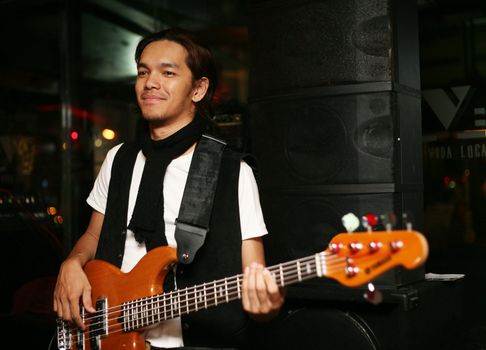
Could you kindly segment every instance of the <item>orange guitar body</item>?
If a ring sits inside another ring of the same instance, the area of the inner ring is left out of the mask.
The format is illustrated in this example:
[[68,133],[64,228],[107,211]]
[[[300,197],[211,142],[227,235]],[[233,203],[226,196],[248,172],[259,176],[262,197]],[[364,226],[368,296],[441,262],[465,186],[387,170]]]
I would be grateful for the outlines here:
[[[92,299],[93,303],[102,298],[107,298],[107,308],[119,305],[132,300],[154,295],[163,292],[163,282],[171,266],[177,261],[176,252],[174,248],[164,246],[152,250],[150,254],[146,254],[130,272],[124,273],[112,264],[99,260],[90,261],[85,267],[85,271],[92,286]],[[121,312],[111,314],[108,328],[109,336],[101,338],[101,344],[100,349],[110,349],[145,350],[145,340],[141,331],[137,331],[125,332],[121,331],[121,325],[117,322]],[[85,349],[92,350],[87,340]],[[79,350],[75,346],[74,349]]]

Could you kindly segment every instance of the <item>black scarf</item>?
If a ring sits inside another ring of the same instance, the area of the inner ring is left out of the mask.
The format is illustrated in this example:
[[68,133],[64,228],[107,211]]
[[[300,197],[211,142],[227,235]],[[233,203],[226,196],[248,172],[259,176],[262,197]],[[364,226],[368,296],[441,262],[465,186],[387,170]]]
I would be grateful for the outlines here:
[[172,135],[162,140],[154,141],[150,138],[150,134],[148,130],[144,130],[139,137],[140,146],[146,158],[145,164],[132,217],[128,226],[129,229],[133,231],[138,242],[145,242],[148,250],[156,246],[167,244],[165,236],[164,209],[163,186],[163,181],[167,167],[172,160],[180,156],[196,142],[199,140],[206,127],[206,124],[202,117],[196,116],[193,121]]

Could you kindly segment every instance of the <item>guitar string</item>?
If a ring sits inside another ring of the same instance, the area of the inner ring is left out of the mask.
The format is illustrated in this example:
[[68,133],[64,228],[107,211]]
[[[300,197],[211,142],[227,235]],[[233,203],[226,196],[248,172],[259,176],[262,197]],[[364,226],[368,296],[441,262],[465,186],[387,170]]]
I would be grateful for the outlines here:
[[[225,283],[225,280],[230,283],[239,276],[244,276],[241,274],[235,276],[224,278],[217,280],[185,288],[151,296],[138,299],[127,302],[121,305],[118,305],[104,309],[109,312],[104,314],[108,314],[121,311],[119,309],[125,308],[133,304],[138,304],[146,299],[158,296],[166,295],[179,292],[186,289],[199,288],[206,286],[211,286],[215,284]],[[294,266],[297,262],[314,261],[316,256],[323,253],[319,253],[314,255],[303,258],[297,259],[280,264],[274,266],[268,267],[269,271],[278,270],[281,264],[283,269],[294,268]],[[323,257],[329,261],[331,258],[338,259],[342,259],[344,258],[330,253]],[[84,321],[89,321],[100,317],[98,315],[94,315],[85,319]]]
[[[186,308],[185,306],[186,311],[182,310],[181,308],[177,306],[181,304],[181,293],[174,293],[178,295],[171,299],[177,299],[176,304],[176,308],[180,311],[175,312],[176,316],[180,316],[180,315],[188,313],[192,311],[196,311],[199,309],[197,306],[198,303],[194,304],[188,304],[188,301],[191,301],[195,299],[188,299],[186,302]],[[212,298],[216,293],[209,293],[206,297],[205,304],[209,306],[217,305],[219,300],[223,299],[225,297],[219,297]],[[296,282],[301,280],[303,278],[297,274],[294,273],[293,275],[286,275],[288,284]],[[229,288],[230,292],[227,298],[229,302],[229,299],[234,300],[233,298],[239,298],[239,291],[237,290],[238,293],[233,293],[233,288]],[[168,318],[173,318],[173,305],[170,311],[164,311],[164,319],[167,319],[167,314],[171,312],[171,317]],[[117,322],[114,327],[112,323],[107,326],[113,328],[116,326],[120,329],[124,323]],[[137,322],[135,329],[147,326],[147,325],[151,324],[148,320],[146,326],[142,319],[142,323],[141,327]],[[109,333],[111,334],[124,331],[124,329],[117,330],[113,330]],[[138,317],[142,313],[147,313],[147,311],[143,310],[136,313]],[[148,316],[152,318],[152,323],[156,323],[154,315]],[[315,263],[315,259],[306,259],[314,263]],[[153,299],[156,297],[161,298],[159,297],[163,295],[159,295],[151,297]],[[94,329],[90,332],[98,331],[101,329]],[[280,278],[278,275],[276,279],[277,283]],[[278,270],[279,266],[278,265],[273,268]],[[237,277],[241,279],[242,275],[239,275]],[[159,303],[159,307],[155,309],[156,310],[161,308]],[[310,276],[309,278],[316,277],[314,276]],[[107,322],[114,321],[112,319]],[[140,305],[135,306],[140,308]],[[341,258],[345,260],[347,258]],[[195,304],[196,308],[193,308]],[[153,309],[148,311],[154,311]],[[177,290],[180,291],[185,291],[183,290]],[[184,296],[182,294],[182,299]],[[148,305],[143,305],[146,307]],[[146,316],[141,316],[144,317],[146,318]],[[151,298],[147,298],[148,300]],[[193,287],[190,288],[193,289]],[[338,268],[341,269],[343,268]],[[173,291],[176,292],[178,291]],[[224,304],[224,299],[223,302]]]
[[[214,290],[213,285],[218,282],[225,282],[225,278],[204,284],[208,287],[203,303],[196,300],[203,298],[196,296],[195,289],[200,288],[205,285],[198,285],[152,296],[129,302],[123,305],[110,308],[111,310],[107,315],[117,312],[112,310],[118,308],[125,312],[129,309],[136,309],[145,308],[127,316],[135,318],[133,321],[127,321],[119,322],[117,321],[121,316],[90,324],[89,330],[84,332],[84,335],[89,334],[87,340],[91,339],[91,333],[97,333],[105,327],[93,328],[97,326],[108,324],[109,334],[112,334],[124,331],[124,326],[130,330],[144,327],[161,321],[180,316],[184,314],[211,306],[217,305],[218,301],[224,303],[240,298],[240,290],[238,287],[242,282],[243,275],[239,274],[230,278],[226,278],[226,284],[224,288],[226,291],[225,295],[218,297],[218,292]],[[316,272],[315,264],[316,256],[321,255],[325,259],[326,269],[327,273],[334,271],[341,270],[345,267],[347,258],[338,256],[331,253],[326,256],[322,253],[318,253],[313,256],[295,260],[269,267],[270,272],[274,272],[275,279],[277,284],[281,283],[280,269],[287,285],[303,280],[302,273],[295,272],[295,267],[293,267],[297,262],[305,264],[310,262],[314,268],[313,272]],[[366,256],[359,256],[354,259],[369,260],[374,257],[368,255]],[[337,260],[338,266],[333,266],[328,262],[331,260]],[[161,298],[164,298],[164,302],[169,301],[170,305],[161,305]],[[164,308],[164,311],[155,316],[153,312]],[[193,297],[184,299],[183,298],[191,293],[195,296]],[[94,316],[85,320],[100,318],[100,316]],[[70,334],[76,327],[69,327]],[[288,274],[289,267],[294,273]],[[314,274],[308,278],[312,278],[317,276]],[[204,304],[204,306],[198,307],[199,304]],[[179,306],[184,303],[184,308]],[[139,304],[145,301],[144,305]],[[181,303],[181,298],[185,300]],[[167,306],[171,306],[169,311]],[[163,313],[164,317],[159,316]],[[151,317],[152,322],[148,321]],[[155,309],[152,306],[157,305]]]
[[[191,305],[186,305],[186,311],[184,311],[179,308],[179,312],[176,311],[176,316],[188,313],[192,311],[196,311],[198,310],[197,306],[193,309],[194,304],[189,304]],[[114,327],[113,324],[107,326],[112,328],[111,329],[110,334],[112,334],[124,331],[125,330],[120,328],[122,328],[122,325],[124,324],[116,323]],[[290,275],[286,276],[288,282],[286,283],[291,283],[299,281],[302,279],[300,275],[294,273],[292,279],[292,275]],[[210,298],[205,301],[205,303],[209,306],[217,305],[218,301],[218,299],[222,299],[217,297],[215,298]],[[229,303],[229,299],[234,300],[233,298],[239,298],[239,292],[235,294],[231,291],[231,295],[230,296],[229,294],[227,298]],[[180,297],[180,295],[177,295],[177,297],[172,299],[176,299],[179,298],[176,303],[176,308],[177,304],[181,304]],[[141,326],[137,324],[135,329],[140,328],[146,326],[142,320],[142,324]],[[170,313],[167,311],[164,312],[165,316],[165,320],[167,317],[167,313]],[[155,320],[153,313],[152,315],[152,322],[155,323],[154,318]],[[121,329],[118,330],[114,330],[115,326],[116,326]],[[209,296],[212,297],[214,293],[210,293]],[[160,309],[160,305],[159,307],[155,309],[156,310]],[[312,259],[312,262],[315,262],[315,259]],[[147,321],[147,325],[151,324]],[[238,278],[241,278],[241,275],[239,275]],[[316,276],[310,276],[310,278],[314,277]],[[90,331],[94,333],[95,330]],[[143,312],[147,313],[146,311],[142,311],[143,314]],[[278,265],[275,267],[278,268]],[[88,340],[90,339],[89,337]]]
[[[110,326],[109,324],[110,333],[108,334],[113,334],[125,331],[123,328],[124,324],[118,322],[113,325],[112,321],[113,319],[109,320]],[[211,298],[215,295],[213,293],[209,293],[209,298],[206,298],[205,302],[209,308],[209,306],[217,305],[217,300],[221,300],[223,298]],[[91,329],[85,333],[85,340],[89,340],[97,335],[96,332],[101,330],[102,328],[95,329]],[[227,297],[233,300],[239,296],[238,290],[234,291],[235,288],[231,288],[230,292]],[[176,312],[176,316],[188,313],[187,307],[182,309],[178,312]],[[190,304],[188,307],[190,311],[194,311],[200,309],[204,309],[205,307],[198,308],[194,308],[194,304]],[[137,325],[136,328],[141,328],[145,326],[142,321],[142,325]],[[172,312],[167,311],[163,313],[167,315],[166,316]],[[242,275],[239,275],[240,283],[242,279]],[[175,303],[181,303],[179,301]],[[94,336],[90,335],[94,333]],[[76,335],[73,336],[76,337]]]
[[[141,306],[146,307],[155,304],[155,302],[147,303],[147,301],[154,300],[161,305],[165,300],[166,306],[170,306],[170,310],[164,312],[164,318],[167,318],[168,314],[174,313],[174,301],[184,297],[186,293],[192,295],[187,302],[195,301],[196,305],[200,304],[196,301],[202,296],[195,296],[195,290],[204,286],[203,284],[194,286],[148,297],[129,302],[125,304],[106,309],[111,311],[104,314],[109,316],[120,311],[124,308],[129,310],[132,309],[140,309]],[[215,300],[223,299],[225,297],[214,297],[216,294],[213,287],[214,284],[224,282],[224,278],[213,282],[206,283],[206,295],[205,299],[206,303],[210,303]],[[238,282],[241,286],[242,274],[235,277],[227,278],[225,289],[227,288],[229,293],[231,293],[238,288]],[[293,265],[298,261],[302,264],[305,265],[308,261],[315,264],[315,257],[311,256],[303,259],[296,259],[295,263],[287,262],[282,264],[282,271],[287,274],[289,269],[290,268],[294,269]],[[100,319],[100,315],[94,315],[84,320],[86,321]],[[91,327],[106,323],[106,320],[89,324]],[[146,310],[143,310],[129,316],[138,317]],[[277,266],[269,268],[271,272],[274,269],[279,269],[278,264]],[[103,328],[91,329],[92,333]],[[337,256],[333,256],[332,258],[343,259]],[[195,304],[191,304],[188,306],[192,307]],[[114,319],[108,319],[108,322],[112,320]],[[145,306],[141,304],[145,302]],[[328,261],[333,260],[328,258]],[[176,309],[176,315],[178,312]]]
[[[195,289],[201,286],[194,286],[183,290],[172,291],[167,293],[145,298],[144,299],[152,300],[156,299],[160,306],[163,297],[164,303],[168,303],[171,308],[170,312],[165,307],[164,315],[163,319],[167,319],[169,313],[173,314],[174,310],[173,300],[179,298],[181,293],[175,294],[181,291],[189,293],[189,292],[193,295],[195,295]],[[315,264],[315,255],[305,258],[297,259],[293,262],[287,262],[281,264],[284,271],[288,270],[288,267],[293,266],[297,260],[303,264],[305,264],[307,260]],[[239,285],[234,286],[234,277],[229,280],[227,279],[227,285],[229,293],[231,293],[231,298],[233,298],[233,289]],[[102,322],[94,323],[90,324],[90,330],[86,332],[87,334],[99,331],[103,328],[96,329],[95,326],[107,322],[100,321]],[[144,300],[142,299],[126,303],[127,307],[133,309],[133,305],[139,308],[140,306],[140,302]],[[212,290],[211,292],[206,294],[205,302],[212,304],[214,294]],[[198,309],[198,304],[197,299],[201,299],[196,297],[197,298],[191,298],[189,301],[195,300],[196,310]],[[236,281],[237,283],[241,283],[242,274],[236,276],[237,280]],[[74,327],[66,327],[70,334],[74,332],[71,332],[77,328]],[[95,315],[86,319],[87,320],[92,320],[99,316]],[[120,309],[124,305],[111,308],[112,309]],[[113,323],[111,318],[108,321],[109,324],[108,327]],[[141,312],[137,312],[134,316],[138,317]],[[194,305],[194,304],[188,305],[191,309]],[[206,285],[214,284],[210,282]],[[337,256],[333,256],[333,258],[338,258]],[[277,266],[273,268],[279,268],[278,264]],[[219,280],[224,282],[224,279]],[[215,299],[218,300],[217,296]],[[327,260],[332,260],[328,258]],[[240,293],[239,291],[236,292]],[[177,315],[177,309],[176,312]]]

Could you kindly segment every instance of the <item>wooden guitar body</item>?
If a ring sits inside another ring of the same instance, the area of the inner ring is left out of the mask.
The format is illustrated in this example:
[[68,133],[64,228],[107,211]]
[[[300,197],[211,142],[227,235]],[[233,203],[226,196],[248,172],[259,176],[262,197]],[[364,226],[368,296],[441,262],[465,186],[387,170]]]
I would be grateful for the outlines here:
[[[85,267],[85,271],[92,286],[92,299],[94,304],[99,300],[107,300],[105,306],[108,310],[112,307],[141,298],[163,293],[163,283],[170,268],[177,260],[175,248],[159,247],[144,256],[130,272],[124,273],[112,264],[99,260],[92,260]],[[145,350],[145,341],[142,333],[143,329],[128,332],[124,332],[121,325],[118,321],[121,315],[121,309],[117,308],[107,316],[109,337],[101,337],[100,349],[116,349]],[[96,350],[96,346],[91,346],[90,342],[86,340],[86,347],[80,349],[74,344],[73,349],[80,350]],[[88,330],[92,327],[88,324]]]

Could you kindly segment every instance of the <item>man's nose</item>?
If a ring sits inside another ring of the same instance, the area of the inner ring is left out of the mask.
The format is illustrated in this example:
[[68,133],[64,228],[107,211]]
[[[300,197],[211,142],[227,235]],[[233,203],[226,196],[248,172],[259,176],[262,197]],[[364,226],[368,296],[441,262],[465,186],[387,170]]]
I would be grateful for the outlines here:
[[152,73],[150,74],[149,74],[145,82],[145,88],[148,89],[156,88],[160,88],[160,80],[156,73]]

